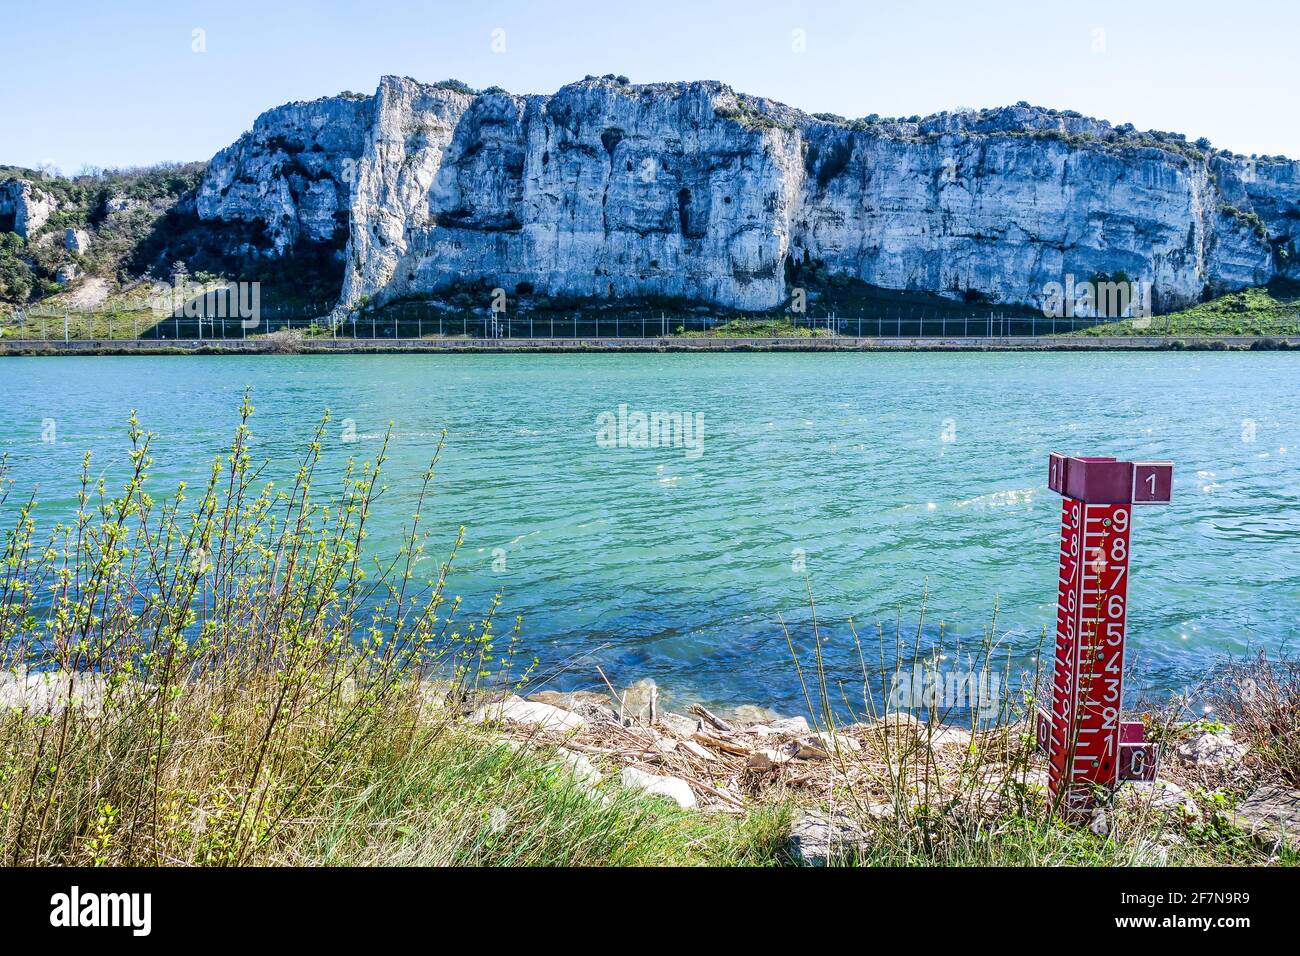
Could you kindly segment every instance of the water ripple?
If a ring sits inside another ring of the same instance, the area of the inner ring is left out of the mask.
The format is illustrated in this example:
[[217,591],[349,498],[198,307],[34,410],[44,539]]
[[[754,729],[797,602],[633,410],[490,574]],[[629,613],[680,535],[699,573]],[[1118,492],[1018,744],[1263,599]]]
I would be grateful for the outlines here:
[[[1215,657],[1293,641],[1300,602],[1300,492],[1294,448],[1300,409],[1294,356],[1282,354],[1171,354],[830,355],[162,357],[7,359],[0,450],[9,454],[20,488],[40,484],[42,521],[68,515],[83,451],[94,451],[94,470],[114,477],[125,467],[125,420],[132,407],[156,433],[156,487],[203,478],[207,462],[229,441],[244,384],[254,388],[256,452],[276,460],[270,474],[284,480],[325,407],[332,409],[324,462],[326,481],[336,479],[348,457],[372,456],[391,421],[390,487],[378,506],[371,546],[392,545],[413,502],[418,477],[444,427],[450,438],[426,524],[448,545],[459,523],[468,525],[454,588],[475,609],[501,588],[509,614],[524,613],[527,649],[549,663],[572,662],[559,684],[593,685],[597,663],[617,682],[653,676],[678,697],[716,703],[762,701],[793,712],[803,706],[779,619],[784,616],[799,647],[811,646],[805,579],[812,582],[833,680],[860,681],[848,620],[853,618],[873,667],[882,640],[892,656],[898,615],[909,640],[922,590],[930,588],[928,642],[941,622],[951,639],[978,640],[998,607],[999,634],[1017,666],[1027,665],[1053,615],[1057,499],[1043,487],[1049,450],[1175,460],[1175,504],[1136,513],[1129,631],[1142,685],[1169,691],[1197,679]],[[620,407],[704,414],[702,455],[681,447],[601,447],[596,416]],[[44,420],[57,422],[56,442],[41,442]]]

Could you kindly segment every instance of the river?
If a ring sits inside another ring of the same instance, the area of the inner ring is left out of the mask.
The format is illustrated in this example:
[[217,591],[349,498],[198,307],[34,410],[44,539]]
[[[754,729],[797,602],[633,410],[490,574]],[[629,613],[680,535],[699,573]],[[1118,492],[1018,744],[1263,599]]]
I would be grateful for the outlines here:
[[[1174,503],[1135,511],[1129,600],[1130,701],[1140,693],[1185,690],[1219,658],[1291,646],[1300,604],[1300,359],[1286,353],[406,355],[10,358],[0,361],[1,441],[19,490],[39,485],[41,526],[70,514],[82,454],[92,450],[96,469],[116,481],[126,465],[125,422],[131,409],[155,433],[155,495],[183,480],[202,482],[210,459],[229,442],[244,386],[253,389],[255,453],[272,461],[271,474],[286,477],[324,408],[334,415],[323,454],[330,474],[350,456],[373,455],[390,420],[394,429],[389,476],[369,545],[391,551],[429,454],[444,427],[450,434],[426,525],[449,544],[459,523],[468,528],[453,587],[473,613],[501,589],[506,617],[523,614],[523,643],[561,687],[599,687],[597,664],[616,685],[651,676],[675,702],[764,703],[788,713],[804,709],[780,618],[805,652],[810,641],[808,587],[814,592],[831,676],[860,696],[861,677],[847,622],[852,618],[874,663],[881,625],[892,657],[897,614],[910,638],[924,589],[929,587],[926,640],[977,641],[998,605],[997,638],[1015,668],[1031,665],[1040,634],[1053,620],[1059,499],[1045,488],[1048,451],[1175,461]],[[637,414],[668,413],[675,442],[637,448]]]

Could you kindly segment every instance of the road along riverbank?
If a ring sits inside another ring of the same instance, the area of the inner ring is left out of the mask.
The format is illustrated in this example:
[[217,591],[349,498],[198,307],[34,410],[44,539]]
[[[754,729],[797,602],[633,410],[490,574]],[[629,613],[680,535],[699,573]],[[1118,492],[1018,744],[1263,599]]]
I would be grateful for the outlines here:
[[1300,337],[1271,338],[1255,336],[1162,337],[1158,336],[1072,337],[1036,336],[960,338],[912,337],[792,337],[750,338],[668,337],[634,338],[400,338],[392,339],[304,338],[291,341],[260,339],[93,339],[62,341],[13,339],[0,341],[0,355],[261,354],[334,354],[512,352],[847,352],[902,351],[964,352],[1015,351],[1044,352],[1227,350],[1300,350]]

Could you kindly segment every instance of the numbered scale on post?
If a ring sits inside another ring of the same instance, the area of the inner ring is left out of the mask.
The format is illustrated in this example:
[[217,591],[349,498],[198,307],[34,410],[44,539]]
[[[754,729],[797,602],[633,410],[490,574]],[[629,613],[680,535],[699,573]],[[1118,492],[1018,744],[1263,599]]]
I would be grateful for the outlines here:
[[1039,706],[1037,717],[1037,743],[1049,760],[1049,801],[1069,812],[1087,810],[1098,788],[1114,788],[1119,781],[1155,779],[1155,744],[1145,741],[1142,722],[1121,720],[1132,506],[1170,502],[1172,487],[1172,462],[1126,462],[1104,457],[1070,457],[1053,453],[1049,458],[1049,488],[1063,495],[1061,525],[1057,613],[1050,709]]

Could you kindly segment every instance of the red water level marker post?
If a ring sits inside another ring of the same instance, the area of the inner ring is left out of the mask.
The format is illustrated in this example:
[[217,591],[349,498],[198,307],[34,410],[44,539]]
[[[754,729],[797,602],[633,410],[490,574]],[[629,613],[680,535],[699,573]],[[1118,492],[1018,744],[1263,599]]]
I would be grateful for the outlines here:
[[1120,781],[1155,779],[1156,745],[1146,740],[1142,722],[1121,720],[1132,506],[1170,503],[1172,488],[1171,461],[1128,462],[1106,457],[1072,457],[1054,453],[1049,456],[1049,488],[1063,496],[1054,661],[1050,708],[1038,706],[1036,726],[1037,744],[1049,760],[1049,802],[1069,814],[1089,810],[1098,791],[1115,788]]

